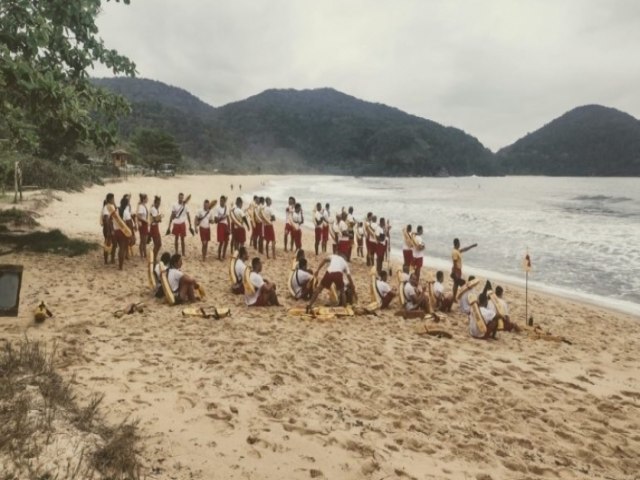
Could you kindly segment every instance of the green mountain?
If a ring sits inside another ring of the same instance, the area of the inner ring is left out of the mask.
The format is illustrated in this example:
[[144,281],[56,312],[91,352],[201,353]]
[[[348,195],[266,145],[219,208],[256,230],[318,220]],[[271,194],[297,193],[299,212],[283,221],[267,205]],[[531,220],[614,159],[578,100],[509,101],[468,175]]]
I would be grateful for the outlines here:
[[573,109],[534,132],[524,137],[513,144],[498,151],[497,156],[501,170],[508,174],[520,174],[566,176],[640,176],[640,121],[630,115],[615,109],[596,105],[588,105]]
[[153,80],[113,78],[94,80],[97,84],[123,95],[132,103],[132,114],[120,122],[120,133],[126,139],[130,138],[136,129],[141,127],[163,129],[174,136],[185,155],[205,165],[227,171],[258,171],[274,173],[315,172],[360,175],[387,175],[400,176],[494,174],[494,155],[475,138],[456,128],[446,127],[387,106],[363,101],[331,89],[303,90],[269,90],[245,100],[214,108],[185,91]]

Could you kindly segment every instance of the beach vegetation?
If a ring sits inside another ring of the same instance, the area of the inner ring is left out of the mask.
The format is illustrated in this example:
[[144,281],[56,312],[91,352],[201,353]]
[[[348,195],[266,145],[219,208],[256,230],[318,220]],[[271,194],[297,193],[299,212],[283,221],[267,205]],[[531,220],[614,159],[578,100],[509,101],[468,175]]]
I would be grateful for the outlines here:
[[[159,129],[152,129],[142,128],[137,130],[133,138],[133,143],[140,161],[144,166],[152,170],[156,174],[162,170],[175,170],[175,166],[181,162],[182,156],[179,148],[173,136]],[[172,164],[173,168],[167,167]]]
[[98,248],[98,244],[80,239],[73,239],[68,237],[58,229],[47,231],[35,231],[27,233],[12,231],[0,219],[0,227],[7,227],[0,229],[0,255],[17,252],[50,253],[71,257],[83,255]]

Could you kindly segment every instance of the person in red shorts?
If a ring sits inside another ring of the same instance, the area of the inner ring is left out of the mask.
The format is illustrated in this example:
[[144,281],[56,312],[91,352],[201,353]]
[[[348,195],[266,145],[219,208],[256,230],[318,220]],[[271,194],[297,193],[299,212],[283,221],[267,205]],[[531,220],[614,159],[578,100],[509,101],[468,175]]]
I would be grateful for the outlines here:
[[329,232],[331,216],[330,209],[330,204],[326,203],[324,208],[322,212],[323,221],[322,230],[322,253],[326,253],[327,249],[327,245],[329,237]]
[[296,250],[300,249],[302,246],[302,232],[301,227],[304,222],[304,218],[302,210],[300,203],[296,203],[294,207],[294,211],[291,215],[291,222],[292,226],[291,231],[291,237]]
[[328,265],[327,270],[322,278],[319,285],[315,289],[307,307],[307,312],[311,310],[321,291],[325,289],[329,290],[334,284],[340,296],[340,305],[344,306],[346,302],[345,286],[343,274],[347,276],[350,289],[355,293],[355,287],[344,253],[336,255],[331,255],[323,260],[318,267],[316,273],[316,277],[325,265]]
[[226,253],[229,241],[230,232],[229,223],[229,209],[226,203],[228,199],[224,195],[220,197],[218,206],[214,210],[214,222],[217,226],[218,256],[218,260],[222,260],[226,257]]
[[423,261],[425,246],[425,244],[422,238],[423,230],[423,226],[417,226],[416,233],[413,238],[414,247],[412,249],[412,254],[413,260],[412,264],[414,269],[414,272],[417,278],[418,282],[420,281],[421,269],[423,266]]
[[154,196],[154,202],[151,208],[149,213],[150,217],[149,234],[154,246],[153,251],[154,264],[157,260],[159,251],[162,245],[161,237],[160,232],[159,225],[162,219],[162,215],[159,211],[161,203],[161,197],[157,196]]
[[194,235],[194,229],[193,231],[189,210],[184,201],[184,194],[179,192],[178,203],[173,206],[171,216],[169,221],[169,225],[173,224],[170,232],[174,235],[175,241],[175,252],[178,253],[178,243],[180,239],[182,257],[185,257],[185,247],[186,227],[187,221],[189,226],[189,231]]
[[271,244],[271,258],[275,259],[276,257],[275,249],[276,245],[275,233],[273,223],[275,220],[275,216],[272,209],[272,201],[270,197],[266,197],[265,202],[265,206],[261,209],[260,214],[262,218],[263,228],[263,233],[265,244],[265,251],[267,258],[270,258],[269,253],[269,248]]
[[338,228],[339,232],[338,243],[337,249],[338,253],[344,254],[344,257],[349,261],[351,245],[349,234],[349,229],[347,221],[347,213],[343,211],[339,217]]
[[238,249],[246,244],[246,231],[251,229],[245,213],[242,208],[243,206],[243,201],[241,197],[237,197],[235,205],[231,213],[233,225],[232,234],[232,249],[234,248]]
[[[287,206],[285,210],[285,217],[284,222],[285,220],[284,235],[284,251],[287,252],[287,245],[288,239],[292,229],[290,222],[291,216],[293,213],[296,201],[294,197],[289,197]],[[293,237],[291,237],[290,249],[293,250]]]
[[314,229],[315,237],[315,244],[314,242],[315,251],[316,257],[319,252],[319,248],[322,240],[323,226],[324,222],[324,218],[322,210],[322,206],[320,202],[316,203],[316,208],[314,212],[313,219],[315,230]]
[[[378,225],[372,225],[374,229],[375,234],[375,238],[371,239],[375,249],[375,259],[376,269],[379,275],[381,272],[383,267],[383,263],[387,248],[387,230],[384,218],[380,218]],[[373,215],[372,220],[376,217]]]
[[211,239],[211,231],[210,227],[211,215],[211,208],[209,200],[205,200],[203,204],[203,208],[195,215],[195,227],[199,234],[202,245],[202,261],[205,261],[208,249],[208,244]]
[[262,270],[262,264],[259,257],[252,258],[252,270],[249,276],[249,280],[253,286],[255,291],[253,294],[245,292],[245,302],[248,307],[280,306],[276,292],[276,285],[263,278],[260,274]]
[[149,211],[147,206],[148,196],[143,193],[139,193],[139,203],[136,212],[136,218],[140,239],[139,251],[142,258],[146,258],[147,254],[147,241],[149,234]]
[[412,225],[408,224],[403,230],[403,266],[413,266],[413,256]]

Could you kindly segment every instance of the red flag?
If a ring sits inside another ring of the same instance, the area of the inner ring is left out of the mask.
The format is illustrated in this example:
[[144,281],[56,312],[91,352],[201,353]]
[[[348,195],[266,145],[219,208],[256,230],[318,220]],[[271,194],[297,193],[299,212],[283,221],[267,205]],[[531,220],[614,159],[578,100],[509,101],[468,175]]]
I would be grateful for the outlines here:
[[523,262],[523,270],[526,272],[530,272],[532,268],[532,266],[531,257],[527,249]]

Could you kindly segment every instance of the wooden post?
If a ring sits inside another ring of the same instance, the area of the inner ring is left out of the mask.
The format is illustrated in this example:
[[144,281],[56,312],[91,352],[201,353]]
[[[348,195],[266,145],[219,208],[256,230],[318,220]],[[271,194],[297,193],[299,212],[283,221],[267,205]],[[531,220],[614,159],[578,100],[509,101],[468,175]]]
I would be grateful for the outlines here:
[[17,203],[18,201],[18,192],[20,189],[20,200],[22,200],[22,195],[20,183],[19,178],[21,177],[20,168],[20,163],[19,161],[15,161],[14,166],[14,199],[13,203]]

